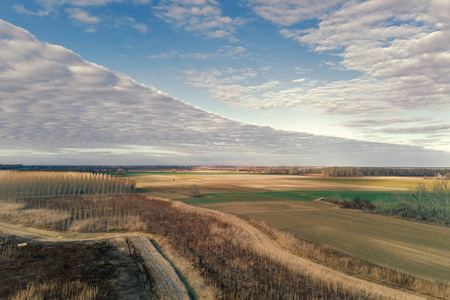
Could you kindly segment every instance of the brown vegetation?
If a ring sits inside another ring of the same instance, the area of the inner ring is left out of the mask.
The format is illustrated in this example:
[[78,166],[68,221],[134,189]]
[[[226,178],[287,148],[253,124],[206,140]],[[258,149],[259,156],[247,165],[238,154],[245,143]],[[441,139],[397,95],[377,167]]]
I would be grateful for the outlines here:
[[26,289],[19,292],[10,299],[12,300],[28,300],[32,299],[34,300],[55,299],[78,300],[90,300],[97,299],[98,292],[98,288],[90,286],[78,280],[74,281],[66,282],[49,281],[51,282],[37,283],[33,282],[32,284],[28,285]]

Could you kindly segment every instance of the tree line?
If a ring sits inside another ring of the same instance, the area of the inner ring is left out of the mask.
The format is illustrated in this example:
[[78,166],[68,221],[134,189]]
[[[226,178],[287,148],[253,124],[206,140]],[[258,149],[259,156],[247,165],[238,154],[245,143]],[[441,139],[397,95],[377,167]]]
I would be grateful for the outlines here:
[[239,167],[238,171],[257,174],[278,174],[301,175],[313,175],[311,174],[336,177],[376,176],[418,176],[437,177],[438,174],[450,177],[450,168],[399,168],[377,167],[292,167],[288,166],[284,167],[276,167],[270,166],[266,167],[256,166],[249,166],[245,167]]

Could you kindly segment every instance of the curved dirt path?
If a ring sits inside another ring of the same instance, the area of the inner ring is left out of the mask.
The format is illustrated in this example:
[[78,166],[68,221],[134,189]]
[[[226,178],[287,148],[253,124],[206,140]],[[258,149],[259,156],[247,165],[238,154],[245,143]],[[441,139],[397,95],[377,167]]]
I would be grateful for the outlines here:
[[142,258],[145,271],[150,273],[149,275],[154,281],[155,287],[157,294],[157,299],[170,300],[189,300],[190,298],[185,286],[170,263],[166,260],[150,241],[154,236],[150,234],[136,233],[91,233],[80,233],[60,232],[29,227],[10,223],[0,222],[0,233],[18,236],[44,242],[65,242],[86,241],[107,240],[121,238],[129,238],[136,253]]
[[350,276],[338,271],[316,263],[301,257],[295,255],[283,249],[278,245],[264,233],[247,222],[233,215],[226,214],[212,210],[209,211],[219,215],[223,218],[241,227],[247,233],[248,239],[248,243],[257,251],[263,254],[267,254],[281,264],[295,272],[309,276],[314,281],[321,282],[329,286],[342,286],[343,288],[352,290],[376,299],[407,299],[411,300],[418,299],[428,299],[423,296],[396,289],[359,278]]
[[149,239],[141,235],[132,237],[130,240],[132,247],[137,250],[142,258],[146,270],[150,272],[153,280],[154,280],[159,299],[170,300],[190,300],[189,296],[185,286],[171,265],[161,254],[150,241]]

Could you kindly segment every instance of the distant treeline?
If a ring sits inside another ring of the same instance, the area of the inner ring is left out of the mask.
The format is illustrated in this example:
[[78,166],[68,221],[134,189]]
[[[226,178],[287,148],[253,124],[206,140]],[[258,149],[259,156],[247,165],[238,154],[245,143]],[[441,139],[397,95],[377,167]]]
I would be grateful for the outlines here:
[[450,174],[450,168],[397,168],[375,167],[240,167],[238,171],[246,171],[247,173],[266,174],[280,174],[303,175],[313,174],[336,177],[367,176],[424,176],[433,177],[439,174],[443,175]]
[[146,166],[104,166],[100,165],[94,166],[70,165],[44,165],[0,164],[0,170],[38,171],[63,171],[78,172],[103,173],[105,172],[114,173],[118,170],[131,171],[168,171],[175,172],[198,171],[242,172],[260,174],[279,174],[302,175],[317,175],[339,177],[364,176],[423,176],[434,177],[442,175],[450,177],[450,168],[400,168],[378,167],[310,167],[288,166],[214,166],[186,166],[168,165]]
[[183,170],[192,170],[196,168],[196,166],[177,166],[173,165],[155,166],[132,166],[110,165],[34,165],[12,164],[0,164],[0,170],[7,170],[30,171],[55,171],[78,172],[88,172],[92,173],[105,172],[116,172],[117,169],[123,169],[127,171],[134,170],[157,171],[168,171],[173,170],[178,171]]
[[0,164],[0,170],[5,170],[28,171],[55,171],[78,172],[83,172],[96,173],[104,167],[99,166],[88,166],[66,165],[33,165],[11,164]]

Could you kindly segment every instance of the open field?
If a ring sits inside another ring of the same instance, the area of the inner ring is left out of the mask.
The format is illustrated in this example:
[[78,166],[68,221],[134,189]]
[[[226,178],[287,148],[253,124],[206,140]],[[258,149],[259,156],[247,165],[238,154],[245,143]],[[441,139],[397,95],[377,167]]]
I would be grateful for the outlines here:
[[387,187],[407,189],[414,189],[420,183],[430,184],[434,180],[427,180],[421,177],[366,177],[362,178],[356,177],[350,178],[318,178],[313,180],[320,182],[329,182],[341,184],[359,185],[368,186],[372,186]]
[[304,202],[283,201],[279,202],[237,202],[206,204],[201,204],[200,206],[230,213],[264,222],[268,225],[320,244],[329,246],[349,254],[389,268],[397,269],[406,273],[421,277],[427,277],[444,282],[450,280],[450,228],[440,227],[410,222],[382,216],[370,214],[358,211],[339,209],[331,204],[319,202]]
[[[414,177],[375,177],[353,178],[313,178],[305,176],[243,174],[239,175],[199,174],[166,174],[137,177],[137,187],[148,193],[170,197],[186,203],[231,213],[261,221],[281,230],[290,232],[301,238],[325,245],[377,264],[418,276],[444,281],[450,281],[450,229],[417,223],[355,211],[339,209],[329,204],[310,201],[322,197],[367,198],[387,205],[398,200],[396,195],[410,193],[419,183],[430,184],[434,180]],[[189,189],[194,183],[204,196],[200,198],[192,198]]]
[[137,176],[133,177],[137,182],[136,187],[138,191],[143,192],[149,195],[174,199],[191,197],[190,189],[192,185],[196,185],[201,193],[225,193],[234,192],[251,193],[275,191],[387,191],[406,190],[405,185],[409,188],[414,188],[413,182],[419,182],[425,179],[410,178],[385,178],[383,182],[386,186],[371,184],[374,180],[367,181],[367,185],[354,184],[350,181],[336,182],[331,182],[306,176],[278,175],[247,174],[231,175],[216,174],[212,173],[207,175],[201,174],[188,174],[173,173],[165,175],[151,175]]

